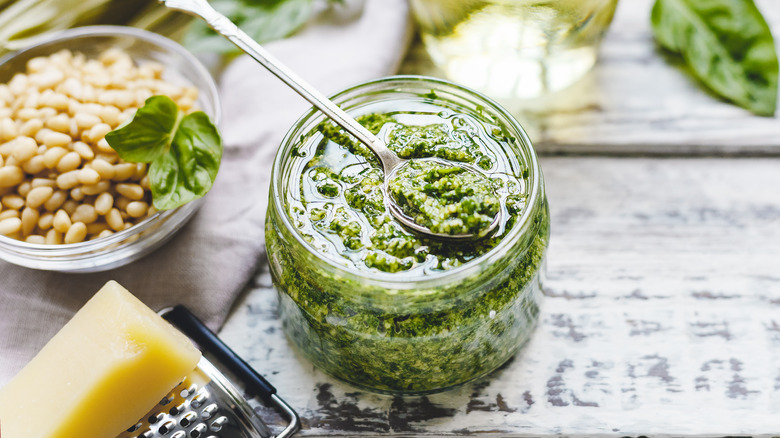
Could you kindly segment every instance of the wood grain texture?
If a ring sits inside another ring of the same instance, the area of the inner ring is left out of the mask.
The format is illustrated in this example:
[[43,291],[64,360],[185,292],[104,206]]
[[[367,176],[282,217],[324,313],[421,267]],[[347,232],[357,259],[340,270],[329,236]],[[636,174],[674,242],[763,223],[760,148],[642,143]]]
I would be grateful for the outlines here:
[[[689,154],[780,155],[780,114],[770,118],[755,116],[743,109],[723,101],[702,87],[677,57],[667,54],[654,43],[649,21],[653,0],[620,0],[611,28],[602,43],[598,64],[590,73],[573,86],[547,98],[521,101],[499,101],[513,112],[529,133],[537,149],[543,153],[624,154]],[[412,48],[402,69],[404,73],[425,74],[442,77],[442,72],[436,69],[418,41]],[[776,46],[780,47],[780,3],[775,0],[755,0],[775,35]]]
[[[300,436],[340,436],[402,435],[441,436],[480,434],[528,436],[670,436],[777,435],[780,427],[780,286],[780,159],[715,159],[567,157],[542,158],[551,210],[552,233],[547,265],[546,296],[540,324],[526,348],[504,367],[486,378],[451,391],[426,397],[389,397],[364,392],[322,374],[296,353],[284,336],[276,312],[276,296],[264,267],[258,274],[220,335],[278,388],[280,394],[300,412],[305,427]],[[281,419],[263,409],[263,416],[280,425]]]

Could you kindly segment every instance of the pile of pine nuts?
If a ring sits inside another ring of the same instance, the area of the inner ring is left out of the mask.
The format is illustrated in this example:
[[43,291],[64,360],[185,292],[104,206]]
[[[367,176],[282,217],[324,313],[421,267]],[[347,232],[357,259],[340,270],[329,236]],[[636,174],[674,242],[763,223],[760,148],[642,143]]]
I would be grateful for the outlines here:
[[51,55],[29,59],[25,73],[18,73],[6,84],[0,84],[0,235],[39,244],[75,243],[102,237],[129,228],[154,213],[146,163],[124,163],[103,137],[127,119],[152,95],[166,95],[176,102],[181,110],[187,112],[196,104],[197,88],[175,85],[162,80],[163,66],[151,62],[137,67],[128,54],[118,49],[108,49],[95,60],[64,50]]

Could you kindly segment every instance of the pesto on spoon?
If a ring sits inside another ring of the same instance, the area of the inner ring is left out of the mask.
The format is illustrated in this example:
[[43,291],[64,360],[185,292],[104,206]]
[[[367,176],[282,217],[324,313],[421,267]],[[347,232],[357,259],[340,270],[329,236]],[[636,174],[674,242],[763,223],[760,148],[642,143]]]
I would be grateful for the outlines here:
[[[271,72],[336,123],[368,147],[380,161],[384,176],[385,201],[390,212],[398,222],[409,229],[427,237],[452,240],[468,240],[486,236],[500,224],[501,217],[499,208],[480,208],[476,215],[464,222],[462,218],[442,215],[450,210],[458,216],[465,202],[467,210],[471,210],[474,203],[461,196],[450,204],[435,209],[420,201],[430,202],[432,197],[421,192],[416,194],[402,186],[391,188],[390,183],[396,173],[400,176],[405,174],[404,168],[413,162],[399,157],[387,148],[386,144],[317,90],[280,62],[227,18],[210,6],[206,0],[161,0],[167,7],[199,17],[219,34],[225,37]],[[449,183],[461,186],[477,180],[490,180],[483,172],[475,167],[457,164],[458,171],[448,176]],[[405,206],[398,205],[398,197],[407,200]],[[483,183],[478,187],[488,187]],[[489,205],[491,200],[484,198]],[[493,192],[491,198],[497,198]]]

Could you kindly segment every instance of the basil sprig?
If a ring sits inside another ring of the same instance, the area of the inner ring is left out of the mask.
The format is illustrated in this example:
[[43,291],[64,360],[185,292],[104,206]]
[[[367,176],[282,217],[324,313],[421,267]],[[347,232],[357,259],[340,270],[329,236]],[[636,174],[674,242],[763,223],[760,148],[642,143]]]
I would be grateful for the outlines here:
[[138,109],[132,120],[123,126],[106,134],[106,140],[124,161],[151,163],[148,171],[154,207],[159,210],[173,209],[205,195],[211,188],[218,172],[223,149],[219,132],[204,112],[200,111],[184,115],[173,100],[166,96],[153,96],[146,100],[145,105]]
[[723,97],[759,115],[772,116],[776,109],[778,89],[778,61],[773,39],[767,24],[752,0],[656,0],[652,10],[651,23],[656,40],[665,48],[681,55],[696,76],[708,87]]

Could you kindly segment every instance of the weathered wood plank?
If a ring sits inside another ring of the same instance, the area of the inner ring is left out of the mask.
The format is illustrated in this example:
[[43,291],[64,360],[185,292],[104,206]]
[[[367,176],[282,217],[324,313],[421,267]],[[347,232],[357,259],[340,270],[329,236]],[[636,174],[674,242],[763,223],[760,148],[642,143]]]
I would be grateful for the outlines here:
[[[653,0],[624,0],[619,3],[613,23],[602,44],[599,61],[593,71],[575,85],[548,98],[531,101],[500,101],[514,113],[528,131],[538,150],[544,153],[683,154],[780,154],[780,117],[758,117],[738,107],[721,101],[701,86],[677,59],[665,54],[654,43],[649,24],[649,16]],[[417,41],[402,68],[403,73],[419,73],[441,76]],[[780,35],[780,3],[772,0],[756,0],[776,36]],[[780,39],[776,38],[776,45],[780,48]]]
[[522,436],[648,435],[704,436],[777,434],[780,429],[780,287],[780,159],[644,159],[547,157],[542,159],[551,208],[552,236],[548,259],[547,297],[540,324],[528,346],[514,360],[485,379],[448,392],[427,397],[387,397],[363,392],[326,376],[294,352],[282,333],[275,311],[276,299],[266,270],[259,273],[222,332],[222,337],[276,385],[280,394],[301,412],[305,427],[301,436],[330,436],[409,435],[442,436],[495,433]]

